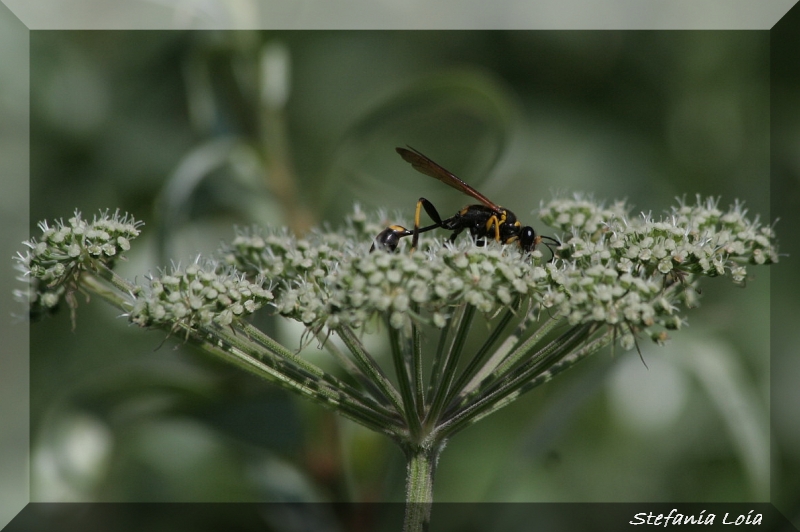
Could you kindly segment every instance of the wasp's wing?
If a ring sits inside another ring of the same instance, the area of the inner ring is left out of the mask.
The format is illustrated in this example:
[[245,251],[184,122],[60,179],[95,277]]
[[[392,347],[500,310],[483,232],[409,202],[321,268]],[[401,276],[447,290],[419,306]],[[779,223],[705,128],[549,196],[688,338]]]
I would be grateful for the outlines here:
[[414,169],[424,174],[439,180],[475,199],[490,208],[498,212],[502,210],[499,206],[492,202],[486,197],[459,178],[421,153],[412,148],[408,149],[399,147],[396,150],[404,160],[410,163]]

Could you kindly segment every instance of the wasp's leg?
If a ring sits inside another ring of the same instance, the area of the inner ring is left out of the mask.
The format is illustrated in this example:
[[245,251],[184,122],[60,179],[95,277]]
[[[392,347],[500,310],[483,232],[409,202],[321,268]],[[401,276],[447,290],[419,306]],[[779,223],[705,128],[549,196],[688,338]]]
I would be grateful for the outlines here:
[[[419,233],[427,231],[442,226],[442,220],[437,210],[431,202],[424,198],[419,198],[415,212],[414,227],[411,246],[412,251],[417,248]],[[429,217],[434,221],[434,224],[421,229],[420,228],[420,217],[422,208],[424,208]]]
[[459,226],[453,230],[453,232],[448,239],[448,241],[452,244],[453,244],[458,236],[466,227],[464,226]]
[[376,236],[370,249],[370,253],[376,249],[381,249],[389,251],[395,251],[401,238],[412,234],[412,231],[398,225],[391,225]]
[[501,241],[500,234],[500,221],[496,215],[492,215],[486,222],[486,228],[487,236],[490,231],[494,228],[494,237],[495,241],[499,242]]

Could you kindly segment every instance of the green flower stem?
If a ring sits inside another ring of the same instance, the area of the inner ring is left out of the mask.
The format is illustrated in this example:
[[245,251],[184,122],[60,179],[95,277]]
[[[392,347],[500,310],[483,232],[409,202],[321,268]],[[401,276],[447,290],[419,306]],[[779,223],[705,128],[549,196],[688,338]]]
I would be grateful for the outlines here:
[[483,393],[489,395],[499,392],[499,396],[503,397],[513,393],[514,389],[530,379],[546,372],[554,365],[568,357],[583,345],[590,341],[591,336],[596,329],[593,325],[583,325],[574,327],[552,341],[546,346],[512,371],[506,377],[493,381],[497,383]]
[[434,385],[435,393],[431,403],[431,407],[426,418],[426,422],[432,426],[438,421],[456,373],[460,356],[467,338],[476,309],[474,306],[467,304],[462,318],[450,349],[446,355],[441,378]]
[[[383,406],[364,397],[359,391],[302,359],[246,322],[238,322],[239,326],[244,334],[256,339],[262,345],[255,345],[223,328],[214,328],[208,331],[210,336],[224,340],[231,351],[221,350],[208,341],[201,339],[198,331],[185,327],[180,327],[187,333],[189,338],[203,350],[214,354],[227,353],[224,358],[231,361],[238,361],[237,365],[282,387],[301,394],[318,403],[329,405],[346,412],[349,418],[370,428],[395,436],[399,428],[397,414]],[[123,311],[130,310],[131,300],[119,291],[132,292],[137,288],[103,265],[96,276],[85,272],[81,273],[80,282],[82,287]],[[267,359],[269,365],[254,361],[259,358]],[[107,282],[111,283],[113,288],[108,286]]]
[[404,411],[401,397],[388,378],[374,359],[365,349],[360,341],[350,328],[345,326],[335,329],[345,344],[354,356],[356,364],[373,380],[385,399],[391,403],[398,413]]
[[581,339],[586,339],[586,326],[576,326],[550,342],[540,350],[528,361],[503,378],[495,378],[491,376],[483,381],[480,386],[460,402],[449,409],[443,417],[446,425],[452,419],[457,419],[463,417],[471,418],[492,407],[494,403],[510,395],[518,396],[516,392],[516,387],[521,386],[524,381],[524,376],[534,373],[544,371],[561,357],[566,356],[573,345]]
[[296,354],[279,343],[248,322],[240,322],[240,326],[245,334],[254,339],[270,351],[287,360],[295,364],[315,377],[325,380],[332,386],[339,389],[347,391],[349,395],[365,403],[372,403],[371,405],[386,415],[390,416],[398,413],[388,409],[389,403],[383,405],[376,403],[366,396],[360,391],[306,360],[303,359]]
[[350,375],[361,384],[364,388],[372,397],[386,405],[391,406],[389,402],[384,399],[383,393],[379,390],[375,384],[343,351],[338,348],[335,343],[330,341],[320,332],[316,336],[318,340],[333,357],[342,367],[346,374]]
[[295,364],[309,373],[319,378],[325,377],[327,373],[317,366],[303,359],[293,352],[283,346],[257,328],[246,322],[240,322],[239,325],[244,333],[255,340],[266,348],[271,352]]
[[[579,350],[573,351],[546,371],[539,374],[532,379],[522,385],[515,394],[507,396],[493,405],[491,409],[486,410],[479,415],[470,419],[467,426],[475,423],[498,410],[508,405],[521,395],[540,385],[549,381],[557,374],[570,368],[585,358],[593,354],[606,346],[613,341],[613,334],[607,333],[602,336],[597,338]],[[448,437],[461,428],[453,431],[445,431]]]
[[[521,394],[540,384],[548,381],[558,374],[573,366],[577,363],[607,346],[614,341],[614,334],[610,331],[606,331],[605,333],[586,344],[582,348],[572,351],[554,364],[545,372],[538,374],[520,388]],[[529,375],[523,375],[521,381],[531,376]]]
[[424,446],[419,446],[405,449],[407,461],[407,483],[405,512],[403,532],[422,532],[428,530],[430,520],[433,497],[433,487],[434,475],[439,453],[443,446],[438,444]]
[[[131,303],[130,298],[114,289],[119,287],[115,285],[111,287],[104,281],[108,278],[99,271],[99,277],[86,272],[81,272],[79,284],[88,291],[100,297],[113,306],[123,311],[129,311],[131,307]],[[127,292],[133,289],[132,284],[130,288]]]
[[404,338],[401,331],[393,327],[387,322],[387,328],[389,332],[390,342],[395,369],[396,374],[403,403],[405,416],[412,439],[416,439],[420,438],[422,431],[420,420],[415,403],[415,396],[412,388],[411,377],[406,356],[407,350],[403,348]]
[[[527,340],[510,354],[506,356],[494,370],[474,387],[464,393],[449,406],[449,410],[452,411],[464,406],[476,398],[487,393],[496,387],[498,383],[506,382],[510,379],[502,380],[508,373],[515,368],[520,360],[527,356],[530,350],[534,348],[560,320],[551,320],[541,327]],[[524,366],[526,368],[543,360],[547,360],[550,355],[564,353],[564,347],[576,338],[580,337],[580,331],[584,327],[575,327],[551,341],[534,354],[528,358]]]
[[502,377],[491,377],[476,396],[486,396],[498,392],[503,395],[512,391],[515,386],[531,377],[544,371],[570,353],[583,342],[588,342],[594,329],[594,325],[579,325],[571,328],[558,337],[552,340],[538,351],[527,358],[525,362],[515,367]]
[[[97,260],[97,267],[96,271],[98,276],[108,281],[117,289],[122,292],[127,294],[134,293],[138,290],[138,287],[129,281],[120,276],[105,264]],[[84,272],[84,278],[86,275]]]
[[500,320],[494,326],[489,336],[464,370],[459,377],[445,401],[446,404],[451,403],[462,391],[465,385],[482,367],[481,363],[486,355],[501,335],[503,331],[516,313],[513,309],[518,306],[519,301],[517,298],[503,314]]
[[[285,373],[232,345],[223,340],[219,329],[215,329],[210,336],[216,340],[212,341],[205,340],[205,335],[197,334],[200,332],[185,328],[188,333],[188,339],[203,351],[228,361],[252,374],[274,383],[285,389],[298,393],[313,401],[338,411],[348,418],[373,430],[386,434],[392,438],[398,438],[398,430],[381,416],[376,415],[375,411],[355,401],[340,390],[331,388],[316,379],[290,375],[291,371]],[[271,353],[265,352],[265,357],[275,364],[277,356]]]
[[[499,378],[506,374],[512,368],[535,346],[558,325],[563,321],[559,318],[555,317],[548,320],[541,326],[524,342],[498,364],[492,373],[492,378]],[[518,342],[520,337],[518,334],[516,337]]]
[[514,333],[506,339],[466,386],[454,400],[462,399],[474,393],[481,383],[490,375],[494,378],[501,376],[511,369],[516,362],[545,336],[551,332],[562,321],[557,317],[551,317],[538,328],[531,337],[526,340],[525,344],[509,355],[512,349],[517,345],[531,323],[537,320],[533,312],[528,312],[517,327]]
[[427,392],[427,403],[430,404],[433,400],[433,395],[436,389],[435,385],[441,381],[441,373],[445,356],[446,346],[452,330],[458,326],[463,316],[464,308],[463,305],[456,308],[452,317],[446,321],[445,325],[439,335],[439,340],[433,362],[430,379]]
[[[422,334],[416,322],[412,320],[412,384],[414,388],[415,397],[415,401],[417,409],[417,415],[421,418],[426,410],[425,397],[425,389],[423,371]],[[419,310],[418,305],[414,304],[413,311],[418,314]]]
[[[259,341],[271,341],[272,345],[268,346],[253,344],[244,334],[233,334],[224,328],[215,328],[208,333],[222,339],[240,352],[260,360],[265,360],[272,369],[298,382],[302,382],[308,387],[319,390],[323,403],[330,403],[329,397],[335,397],[342,405],[348,405],[351,410],[361,416],[362,420],[370,422],[370,427],[376,424],[395,427],[401,429],[397,413],[388,409],[369,398],[365,397],[363,393],[332,375],[324,373],[319,374],[313,369],[317,366],[301,360],[293,353],[276,343],[259,331]],[[246,335],[258,330],[248,324],[241,324]],[[278,348],[273,349],[272,344]]]
[[[451,418],[442,423],[438,437],[448,439],[458,432],[506,406],[530,390],[548,381],[557,374],[571,367],[580,361],[603,348],[613,341],[613,333],[608,331],[601,336],[585,344],[582,348],[573,351],[575,342],[570,342],[564,350],[558,354],[562,357],[551,363],[549,368],[533,367],[517,375],[510,381],[504,383],[490,394],[486,394],[470,405],[461,409]],[[580,330],[576,336],[580,339]]]

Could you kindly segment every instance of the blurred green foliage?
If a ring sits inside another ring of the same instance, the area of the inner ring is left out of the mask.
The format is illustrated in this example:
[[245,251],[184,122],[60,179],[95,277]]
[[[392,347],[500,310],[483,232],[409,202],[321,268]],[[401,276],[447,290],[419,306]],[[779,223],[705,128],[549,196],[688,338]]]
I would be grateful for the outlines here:
[[[399,212],[408,222],[417,198],[425,195],[445,214],[467,204],[466,198],[413,171],[394,153],[394,146],[413,145],[536,227],[533,211],[553,193],[587,192],[600,199],[628,198],[638,209],[658,215],[679,196],[720,195],[723,207],[739,197],[756,213],[769,217],[769,34],[762,32],[527,32],[523,31],[263,32],[32,32],[31,221],[118,207],[145,221],[144,235],[119,271],[130,278],[216,248],[220,240],[233,237],[233,224],[286,224],[302,230],[310,223],[337,223],[355,202]],[[403,460],[389,442],[184,347],[178,339],[129,327],[108,308],[80,301],[77,331],[71,332],[67,312],[32,328],[33,499],[105,501],[403,500]],[[442,457],[435,490],[437,501],[755,501],[768,499],[769,272],[759,271],[744,290],[709,284],[687,330],[679,331],[671,347],[642,346],[649,372],[634,353],[600,354],[454,439]],[[297,330],[266,318],[261,326],[296,348]]]

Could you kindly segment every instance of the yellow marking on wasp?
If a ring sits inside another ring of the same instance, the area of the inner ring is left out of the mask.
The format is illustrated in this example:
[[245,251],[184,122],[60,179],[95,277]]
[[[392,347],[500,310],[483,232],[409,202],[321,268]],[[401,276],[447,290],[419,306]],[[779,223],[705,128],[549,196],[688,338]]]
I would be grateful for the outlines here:
[[415,228],[418,228],[420,225],[420,218],[422,205],[422,201],[418,201],[417,204],[415,214]]
[[492,215],[486,222],[486,227],[487,231],[491,230],[493,224],[494,225],[495,235],[495,240],[499,242],[500,240],[500,223],[505,220],[505,211],[500,221],[498,219],[496,215]]

